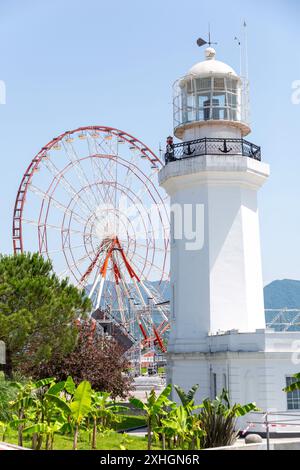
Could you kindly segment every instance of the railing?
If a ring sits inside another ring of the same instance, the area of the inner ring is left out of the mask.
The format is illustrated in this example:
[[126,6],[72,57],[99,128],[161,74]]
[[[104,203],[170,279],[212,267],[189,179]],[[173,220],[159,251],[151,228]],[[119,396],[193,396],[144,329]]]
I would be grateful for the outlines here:
[[300,426],[300,415],[298,410],[291,410],[289,411],[281,411],[253,412],[250,413],[251,416],[261,416],[261,419],[256,421],[255,420],[247,421],[248,427],[241,433],[244,435],[252,431],[253,433],[253,427],[261,428],[261,432],[266,435],[267,446],[267,450],[270,450],[270,435],[275,428],[279,428],[279,432],[283,432],[287,430],[287,428],[292,428],[293,433],[297,427],[297,435],[299,430],[298,429]]
[[261,162],[261,148],[243,139],[202,138],[197,140],[189,141],[176,144],[168,144],[166,149],[165,158],[165,162],[166,164],[172,161],[181,160],[185,158],[208,155],[238,155],[252,158]]

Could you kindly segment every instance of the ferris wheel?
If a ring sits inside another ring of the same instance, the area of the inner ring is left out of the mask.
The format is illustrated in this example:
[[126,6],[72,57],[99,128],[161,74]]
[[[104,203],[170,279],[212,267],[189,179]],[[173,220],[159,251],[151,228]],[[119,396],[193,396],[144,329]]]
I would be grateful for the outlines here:
[[145,346],[156,345],[165,352],[163,337],[169,327],[168,316],[168,307],[163,290],[168,286],[169,272],[169,218],[167,197],[160,190],[157,184],[157,174],[162,164],[159,158],[140,140],[125,132],[114,128],[102,126],[88,126],[65,132],[45,145],[33,159],[24,174],[16,198],[13,220],[13,245],[15,254],[27,251],[37,252],[51,260],[54,269],[60,278],[69,278],[71,282],[85,289],[93,304],[93,311],[109,311],[110,319],[124,332]]

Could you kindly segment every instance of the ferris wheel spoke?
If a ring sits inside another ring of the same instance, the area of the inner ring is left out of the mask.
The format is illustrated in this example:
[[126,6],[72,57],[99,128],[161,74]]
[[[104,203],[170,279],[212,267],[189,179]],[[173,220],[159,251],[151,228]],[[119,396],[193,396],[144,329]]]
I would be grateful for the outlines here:
[[[41,251],[41,254],[45,253],[46,254],[51,255],[53,254],[64,253],[64,249],[63,248],[61,249],[53,250],[47,251],[49,250]],[[86,246],[83,244],[79,244],[81,245],[73,246],[72,249],[73,250],[80,248],[84,248]]]
[[103,203],[107,202],[106,198],[106,194],[105,187],[103,187],[103,193],[101,190],[103,182],[101,179],[99,180],[98,176],[100,172],[100,178],[101,176],[101,172],[103,171],[99,171],[99,164],[97,163],[95,158],[92,158],[92,165],[94,174],[98,177],[94,179],[97,181],[96,186],[97,191],[101,201],[105,202]]
[[81,209],[89,216],[90,209],[89,205],[85,201],[69,182],[66,178],[62,171],[60,171],[52,161],[49,155],[47,155],[47,158],[42,158],[42,162],[49,172],[53,175],[55,180],[62,185],[66,192],[70,195],[72,199],[77,199],[78,203],[80,200]]
[[135,253],[134,256],[136,257],[136,261],[133,261],[133,259],[130,260],[133,265],[139,270],[140,270],[136,263],[139,262],[139,263],[144,265],[145,264],[150,267],[154,269],[162,275],[167,275],[167,273],[163,271],[160,267],[144,258],[140,255],[137,253]]
[[[104,177],[103,174],[103,170],[101,166],[98,161],[100,159],[94,158],[92,158],[93,164],[93,166],[97,169],[96,174],[98,178],[96,180],[96,186],[101,198],[104,203],[107,203],[114,204],[114,199],[110,194],[109,190],[112,185],[114,180],[110,180]],[[100,190],[100,187],[103,187],[103,194]]]
[[[146,293],[149,297],[150,298],[152,297],[156,304],[157,304],[163,300],[159,293],[153,288],[154,289],[149,289],[142,280],[141,283],[141,284]],[[165,321],[168,321],[168,318],[163,309],[159,309],[161,308],[159,307],[156,308],[160,311],[161,316],[163,317]]]
[[[62,230],[62,228],[63,227],[52,224],[48,223],[49,222],[40,223],[36,221],[25,219],[23,217],[22,221],[27,224],[30,225],[37,227],[45,226],[47,228],[59,231],[60,233]],[[68,229],[70,233],[75,235],[80,234],[84,234],[84,232],[80,230],[70,229]]]
[[147,245],[139,242],[136,242],[136,246],[139,247],[148,249],[150,251],[158,251],[164,253],[167,251],[165,249],[158,246],[150,245],[152,244]]
[[30,186],[30,190],[34,193],[42,198],[42,199],[46,199],[51,205],[52,202],[54,206],[60,210],[61,210],[65,213],[66,213],[73,216],[72,217],[80,223],[84,223],[84,224],[88,221],[75,212],[71,210],[66,206],[44,191],[31,184]]
[[93,256],[94,252],[92,251],[90,252],[89,252],[71,265],[68,264],[68,268],[65,270],[59,273],[58,276],[59,277],[61,278],[62,275],[65,275],[65,273],[69,273],[72,274],[72,269],[77,267],[84,263],[89,258]]
[[[83,168],[82,167],[81,160],[78,156],[73,144],[74,143],[68,143],[64,140],[63,145],[65,152],[69,159],[74,165],[75,171],[78,177],[80,182],[84,188],[89,188],[92,198],[90,197],[88,192],[86,192],[87,197],[91,206],[97,207],[99,202],[92,188],[91,182],[89,180]],[[94,199],[94,202],[91,201]]]

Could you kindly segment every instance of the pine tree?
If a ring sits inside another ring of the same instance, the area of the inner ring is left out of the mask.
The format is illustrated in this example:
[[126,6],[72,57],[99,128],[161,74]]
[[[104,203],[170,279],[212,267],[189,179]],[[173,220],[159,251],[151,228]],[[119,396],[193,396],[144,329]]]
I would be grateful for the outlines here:
[[0,340],[4,340],[6,347],[6,360],[5,373],[7,377],[11,377],[14,369],[25,361],[33,365],[38,364],[42,361],[51,358],[54,352],[57,358],[61,357],[70,352],[75,346],[78,330],[75,322],[77,318],[84,318],[91,307],[90,302],[84,292],[71,285],[67,279],[61,280],[53,273],[51,262],[46,260],[38,254],[27,254],[9,256],[5,255],[0,255]]

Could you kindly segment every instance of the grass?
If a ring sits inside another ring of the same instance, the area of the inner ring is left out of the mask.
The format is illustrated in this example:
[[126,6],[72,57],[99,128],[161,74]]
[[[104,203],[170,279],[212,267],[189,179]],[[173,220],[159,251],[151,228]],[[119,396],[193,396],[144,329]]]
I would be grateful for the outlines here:
[[[148,375],[148,368],[144,367],[142,367],[141,370],[142,375]],[[165,372],[165,367],[159,367],[158,370],[158,374],[164,374]]]
[[[121,434],[111,431],[103,434],[99,433],[97,437],[97,450],[120,450],[120,445],[124,445],[127,450],[147,450],[147,443],[146,438]],[[54,450],[72,450],[72,446],[73,440],[71,436],[64,436],[57,434],[54,440]],[[78,450],[90,450],[91,446],[88,433],[86,431],[80,433],[78,443]],[[17,431],[9,431],[6,437],[6,442],[14,444],[17,444]],[[31,438],[24,437],[23,447],[31,448]]]
[[[145,437],[139,437],[118,433],[115,431],[107,431],[103,433],[99,432],[97,436],[97,450],[120,450],[120,446],[123,445],[128,450],[147,450],[147,441]],[[143,416],[122,415],[122,420],[120,423],[116,423],[115,428],[117,430],[123,430],[145,425],[145,417]],[[72,436],[62,435],[56,434],[54,441],[54,450],[72,450],[73,439]],[[90,450],[91,448],[89,432],[84,431],[80,433],[78,443],[78,450]],[[18,444],[17,431],[13,430],[9,430],[6,435],[6,442],[14,444]],[[31,446],[31,439],[25,436],[23,446],[30,448]]]
[[115,423],[117,424],[113,427],[117,430],[123,430],[135,428],[141,426],[146,426],[146,420],[144,416],[140,415],[122,415],[122,421],[119,423]]

